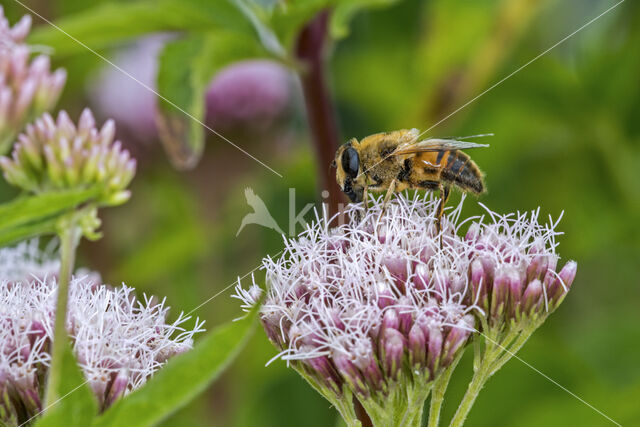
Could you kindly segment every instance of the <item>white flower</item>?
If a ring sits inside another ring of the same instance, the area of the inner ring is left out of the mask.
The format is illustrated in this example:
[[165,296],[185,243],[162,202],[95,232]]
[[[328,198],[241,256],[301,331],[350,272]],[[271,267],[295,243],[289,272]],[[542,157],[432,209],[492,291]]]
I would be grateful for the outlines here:
[[[191,318],[181,313],[175,321],[167,323],[168,308],[163,301],[144,296],[142,300],[135,297],[133,289],[125,285],[115,288],[101,284],[97,275],[93,273],[75,276],[71,279],[67,319],[67,330],[72,340],[74,353],[83,372],[103,409],[112,404],[115,399],[143,385],[169,358],[192,348],[194,334],[202,331],[203,322],[196,319],[193,329],[187,329],[186,324]],[[21,402],[0,399],[0,422],[24,421],[19,405],[24,405],[30,417],[41,411],[40,392],[50,360],[48,352],[52,338],[57,285],[56,278],[58,264],[37,250],[37,240],[0,250],[0,395],[19,396]]]
[[[548,302],[557,308],[575,275],[575,263],[569,262],[560,274],[556,273],[557,221],[544,225],[538,224],[538,213],[499,215],[486,209],[487,215],[460,221],[462,202],[444,218],[442,240],[437,233],[435,214],[439,200],[430,196],[409,198],[399,193],[380,216],[382,203],[380,198],[365,212],[362,205],[351,205],[346,212],[350,222],[331,228],[334,219],[319,218],[295,239],[285,240],[284,254],[277,259],[266,258],[263,262],[267,286],[266,300],[261,310],[262,323],[270,339],[281,351],[278,355],[323,387],[340,395],[345,385],[361,399],[386,395],[392,386],[405,379],[411,384],[431,382],[451,363],[488,316],[498,326],[546,311]],[[254,305],[257,292],[238,289],[235,297],[243,300],[245,309]]]

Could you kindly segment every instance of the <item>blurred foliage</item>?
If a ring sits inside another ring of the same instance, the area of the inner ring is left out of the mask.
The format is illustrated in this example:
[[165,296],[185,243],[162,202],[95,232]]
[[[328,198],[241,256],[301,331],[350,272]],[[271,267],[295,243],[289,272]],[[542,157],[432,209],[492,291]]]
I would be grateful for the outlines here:
[[[578,276],[569,298],[519,354],[521,359],[624,426],[640,424],[640,365],[636,362],[640,351],[640,160],[640,53],[640,3],[627,1],[429,131],[434,136],[456,136],[493,132],[491,148],[470,153],[485,172],[489,191],[480,201],[500,212],[541,208],[541,215],[557,217],[563,212],[560,255],[579,262]],[[258,266],[262,257],[280,251],[283,240],[275,232],[250,225],[235,237],[242,217],[249,212],[242,191],[249,186],[263,199],[282,228],[287,230],[289,189],[294,187],[297,207],[321,201],[315,187],[315,171],[306,131],[297,124],[298,110],[290,122],[295,141],[267,147],[256,140],[233,141],[284,174],[280,179],[220,140],[211,140],[197,169],[180,175],[171,169],[157,142],[141,151],[141,165],[129,204],[104,214],[104,240],[81,249],[81,260],[113,283],[124,281],[144,292],[167,296],[173,307],[187,311],[216,296],[196,312],[212,326],[238,316],[238,303],[228,297],[235,279]],[[552,0],[407,0],[367,2],[390,7],[352,14],[363,2],[344,2],[334,11],[333,35],[343,37],[332,49],[331,78],[344,138],[404,127],[429,128],[615,3],[603,0],[556,1]],[[256,334],[236,361],[202,397],[166,421],[164,425],[285,426],[332,426],[336,416],[324,401],[280,361],[263,366],[276,353],[262,333]],[[231,2],[189,0],[193,15],[149,12],[130,20],[123,13],[146,3],[31,1],[28,5],[60,23],[83,42],[107,55],[126,39],[151,30],[172,30],[177,25],[190,25],[195,32],[210,31],[219,18],[226,31],[249,31],[265,50],[265,29],[230,8]],[[608,425],[606,419],[524,363],[513,360],[487,384],[470,415],[469,426]],[[302,0],[279,3],[263,0],[266,9],[250,9],[288,52],[300,25],[328,2]],[[68,39],[43,25],[35,40],[53,44],[59,52],[78,54],[58,57],[59,64],[90,75],[100,62]],[[463,393],[472,364],[467,354],[453,379],[448,395],[455,403]],[[61,106],[72,109],[84,99],[84,81],[70,82]],[[101,29],[100,38],[85,38],[83,23]],[[482,209],[470,198],[464,207],[467,215],[481,214]],[[25,12],[16,4],[5,5],[13,19]],[[449,404],[442,413],[446,420],[456,409]],[[90,21],[88,8],[102,8]],[[212,13],[220,3],[225,5],[220,14]]]

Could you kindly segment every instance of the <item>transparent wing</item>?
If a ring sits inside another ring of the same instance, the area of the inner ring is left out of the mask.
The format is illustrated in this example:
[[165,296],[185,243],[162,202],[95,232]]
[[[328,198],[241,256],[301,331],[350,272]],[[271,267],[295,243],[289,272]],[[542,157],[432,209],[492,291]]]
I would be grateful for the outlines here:
[[473,148],[489,147],[489,144],[480,144],[473,142],[454,139],[440,139],[434,138],[417,142],[401,145],[394,151],[393,155],[400,155],[433,151],[442,151],[463,150]]

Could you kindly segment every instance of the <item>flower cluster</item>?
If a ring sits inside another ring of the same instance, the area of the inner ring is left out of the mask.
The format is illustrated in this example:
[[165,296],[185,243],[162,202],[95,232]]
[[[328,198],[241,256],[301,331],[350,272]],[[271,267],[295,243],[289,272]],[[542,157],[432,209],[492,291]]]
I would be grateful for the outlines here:
[[[136,299],[132,288],[125,286],[114,288],[102,284],[96,273],[73,277],[70,287],[67,328],[77,360],[102,409],[106,408],[120,397],[139,387],[171,357],[192,348],[192,335],[202,331],[203,323],[196,320],[194,329],[188,330],[183,325],[190,319],[182,314],[172,323],[167,322],[168,306],[154,298]],[[49,352],[52,340],[57,286],[56,281],[56,263],[37,253],[37,241],[0,251],[0,356],[0,423],[19,425],[42,410],[42,388],[51,362]],[[26,260],[26,264],[6,270],[7,260],[17,261]],[[35,271],[34,275],[17,276],[20,272]]]
[[473,259],[468,269],[471,283],[472,298],[485,315],[485,330],[491,327],[500,328],[512,326],[525,326],[529,321],[537,319],[558,307],[566,295],[576,275],[577,265],[575,261],[568,261],[560,271],[556,272],[559,257],[555,254],[556,240],[555,224],[544,227],[537,224],[538,211],[532,213],[531,219],[525,214],[499,216],[492,213],[493,224],[473,224],[466,234],[465,239],[473,251]]
[[16,135],[27,122],[53,107],[57,101],[66,81],[66,73],[62,68],[52,72],[50,68],[50,60],[48,56],[41,54],[30,60],[31,48],[23,42],[30,30],[31,20],[30,16],[26,15],[16,24],[11,28],[0,6],[0,153],[6,152]]
[[0,165],[8,182],[29,192],[37,193],[49,190],[95,187],[100,191],[98,202],[105,205],[115,205],[125,202],[131,195],[126,189],[135,173],[136,163],[118,141],[114,142],[115,126],[113,120],[108,120],[98,131],[93,115],[89,109],[84,109],[76,127],[65,111],[60,112],[56,121],[47,112],[33,124],[28,125],[24,134],[19,136],[11,157],[0,157]]
[[[423,402],[430,388],[446,369],[454,366],[471,337],[482,333],[489,317],[493,326],[546,314],[562,300],[575,274],[575,263],[568,263],[559,275],[555,273],[556,224],[539,225],[536,211],[530,215],[498,215],[488,210],[489,224],[479,217],[461,237],[466,221],[459,221],[462,203],[443,219],[443,236],[437,234],[435,214],[439,201],[428,197],[398,195],[381,216],[382,203],[378,200],[364,212],[362,205],[351,205],[347,210],[349,223],[330,228],[331,220],[318,219],[296,239],[286,240],[284,253],[276,260],[267,257],[263,263],[268,287],[266,300],[261,310],[262,323],[269,338],[281,351],[278,356],[292,365],[344,414],[339,405],[352,393],[360,400],[374,422],[383,425],[397,421],[397,402],[414,402],[418,415],[400,418],[411,424],[420,423]],[[258,300],[260,289],[255,283],[249,290],[238,289],[236,296],[244,301],[246,309]],[[410,413],[413,409],[406,407],[402,411]]]

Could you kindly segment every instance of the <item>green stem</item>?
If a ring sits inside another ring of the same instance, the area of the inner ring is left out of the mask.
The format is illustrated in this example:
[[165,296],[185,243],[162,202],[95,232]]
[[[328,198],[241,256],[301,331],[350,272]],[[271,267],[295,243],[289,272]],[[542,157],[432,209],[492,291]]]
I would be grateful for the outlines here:
[[426,400],[433,387],[433,382],[418,381],[416,384],[414,384],[408,392],[407,407],[403,415],[403,417],[399,425],[406,426],[421,426],[425,400]]
[[438,427],[440,416],[443,400],[452,374],[460,360],[463,354],[462,350],[459,355],[455,358],[449,367],[435,380],[432,392],[428,423],[428,427]]
[[465,394],[455,414],[450,423],[450,427],[458,427],[462,426],[479,393],[489,377],[489,364],[485,358],[479,368],[474,374]]
[[68,345],[67,339],[66,322],[68,295],[68,289],[75,261],[75,254],[81,233],[76,224],[74,219],[70,219],[58,234],[61,242],[61,265],[58,280],[57,300],[55,314],[54,332],[51,355],[51,366],[49,370],[47,383],[45,407],[49,407],[59,399],[58,391],[60,387],[63,361],[62,360],[65,349],[65,345]]
[[[546,316],[540,319],[535,321],[520,331],[518,336],[504,352],[503,354],[494,361],[491,371],[491,376],[496,372],[518,352],[531,336],[546,319]],[[505,343],[503,347],[508,347]]]
[[353,395],[346,385],[343,388],[343,395],[339,397],[332,391],[316,382],[312,377],[305,372],[303,368],[294,368],[313,388],[334,406],[348,427],[362,427],[362,423],[357,416],[353,404]]
[[503,339],[512,340],[511,334],[509,332],[500,340],[502,333],[496,332],[492,333],[491,329],[484,329],[488,332],[484,337],[484,349],[480,350],[481,346],[474,347],[475,351],[482,351],[482,356],[474,362],[474,374],[465,394],[450,423],[450,427],[459,427],[463,425],[479,393],[488,379],[493,373],[491,368],[502,352],[502,348],[499,344]]

